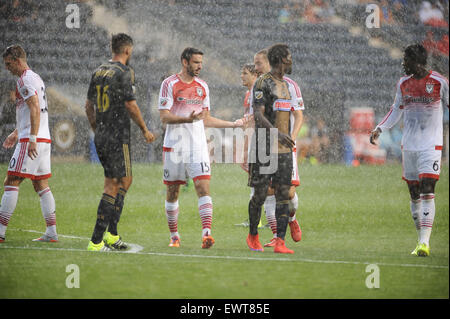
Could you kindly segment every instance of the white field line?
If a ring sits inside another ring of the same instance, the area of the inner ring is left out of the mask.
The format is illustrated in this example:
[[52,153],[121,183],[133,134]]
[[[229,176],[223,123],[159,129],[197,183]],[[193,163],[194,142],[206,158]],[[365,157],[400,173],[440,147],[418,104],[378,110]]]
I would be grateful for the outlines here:
[[[339,264],[362,265],[377,264],[375,265],[381,266],[423,268],[448,269],[449,265],[437,265],[415,264],[387,263],[349,261],[331,260],[319,260],[303,258],[284,258],[262,257],[229,256],[213,256],[189,254],[181,254],[157,252],[142,252],[143,247],[136,244],[129,244],[132,248],[124,252],[112,252],[115,253],[132,253],[140,255],[167,256],[165,257],[180,257],[208,259],[237,260],[269,261],[286,262],[300,262],[326,264]],[[12,249],[35,250],[64,251],[72,251],[89,252],[85,249],[69,248],[45,247],[31,247],[9,246],[0,243],[0,249]],[[88,240],[90,238],[67,235],[62,235],[58,234],[59,237],[78,239],[84,239]],[[15,230],[36,233],[43,233],[41,232],[32,230],[10,229],[11,230]]]

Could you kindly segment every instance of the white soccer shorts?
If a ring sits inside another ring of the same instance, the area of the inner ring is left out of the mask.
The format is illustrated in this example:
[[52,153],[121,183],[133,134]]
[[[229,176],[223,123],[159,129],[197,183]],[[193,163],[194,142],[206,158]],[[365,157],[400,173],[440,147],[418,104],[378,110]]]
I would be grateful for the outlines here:
[[165,185],[186,184],[187,175],[194,181],[202,179],[210,179],[211,173],[211,169],[210,160],[207,148],[203,151],[195,152],[178,152],[164,148],[163,151],[163,170],[164,174],[163,179]]
[[402,179],[409,183],[418,182],[422,178],[430,178],[438,180],[440,175],[441,163],[441,156],[442,151],[440,150],[418,151],[403,151],[402,162],[403,174]]
[[48,179],[51,175],[51,142],[46,140],[45,142],[39,142],[39,138],[37,145],[37,156],[33,161],[28,155],[28,139],[21,139],[16,146],[14,153],[9,163],[8,171],[8,175],[16,176],[25,178],[29,178],[32,180],[37,180]]

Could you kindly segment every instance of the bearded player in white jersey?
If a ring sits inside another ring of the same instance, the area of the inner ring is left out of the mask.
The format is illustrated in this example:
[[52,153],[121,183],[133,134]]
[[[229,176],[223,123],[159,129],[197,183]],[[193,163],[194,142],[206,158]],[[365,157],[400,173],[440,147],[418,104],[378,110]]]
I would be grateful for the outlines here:
[[56,232],[55,201],[48,184],[48,179],[51,175],[50,159],[51,143],[48,121],[48,111],[44,83],[38,74],[34,73],[29,67],[24,49],[18,45],[14,45],[7,48],[2,55],[6,69],[14,75],[19,77],[16,88],[16,128],[6,139],[3,144],[3,148],[11,148],[16,145],[15,151],[9,164],[7,175],[4,182],[4,191],[1,202],[0,211],[0,242],[4,242],[6,229],[17,204],[19,188],[22,181],[26,178],[30,179],[35,190],[40,197],[41,210],[47,226],[46,231],[42,236],[32,241],[49,242],[58,242],[58,237]]
[[178,232],[178,221],[179,209],[178,200],[180,185],[186,184],[186,172],[192,178],[198,198],[198,208],[202,226],[202,249],[210,249],[215,241],[211,234],[213,211],[213,206],[209,184],[211,169],[204,127],[227,128],[243,127],[244,123],[243,119],[232,122],[221,120],[210,115],[210,100],[208,84],[198,77],[203,66],[203,52],[195,48],[188,47],[184,49],[181,55],[181,62],[182,68],[180,72],[165,79],[161,86],[158,106],[161,122],[167,126],[164,139],[163,150],[163,167],[164,173],[163,180],[167,188],[165,207],[165,211],[170,232],[170,247],[180,247],[180,236]]
[[393,127],[404,114],[404,125],[402,141],[402,158],[403,174],[402,178],[407,183],[411,199],[410,204],[411,214],[415,224],[418,235],[418,242],[411,254],[425,257],[430,255],[430,246],[429,242],[435,215],[435,186],[440,174],[443,139],[443,108],[449,106],[449,88],[448,79],[436,72],[427,69],[427,50],[420,44],[414,44],[407,47],[404,52],[403,66],[406,76],[401,78],[397,84],[397,89],[394,102],[389,112],[371,133],[370,142],[374,144],[382,132]]

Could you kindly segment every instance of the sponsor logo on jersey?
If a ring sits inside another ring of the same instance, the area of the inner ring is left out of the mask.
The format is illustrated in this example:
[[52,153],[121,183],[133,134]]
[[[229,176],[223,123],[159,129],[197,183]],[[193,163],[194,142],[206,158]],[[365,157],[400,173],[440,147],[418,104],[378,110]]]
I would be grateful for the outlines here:
[[434,83],[426,83],[426,92],[428,93],[432,93],[434,89]]
[[429,104],[434,101],[432,97],[420,96],[414,97],[416,96],[411,96],[406,95],[404,98],[405,103],[416,103]]
[[202,100],[198,99],[186,99],[182,97],[178,97],[177,100],[179,102],[180,102],[190,105],[200,105],[202,104]]
[[275,101],[273,105],[273,109],[276,111],[290,111],[291,109],[291,101],[287,100],[281,100],[279,99]]

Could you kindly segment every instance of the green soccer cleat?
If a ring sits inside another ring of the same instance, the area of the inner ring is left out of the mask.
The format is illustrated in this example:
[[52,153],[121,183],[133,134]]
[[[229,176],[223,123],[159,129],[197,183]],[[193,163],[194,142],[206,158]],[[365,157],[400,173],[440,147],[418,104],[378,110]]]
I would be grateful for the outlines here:
[[88,251],[111,251],[112,249],[105,245],[103,241],[97,244],[95,244],[91,241],[90,241],[87,248]]
[[419,247],[420,244],[418,242],[415,248],[411,253],[411,255],[413,255],[417,256],[417,251]]
[[122,241],[120,236],[118,235],[113,235],[109,232],[106,232],[103,238],[103,241],[107,247],[108,247],[115,250],[124,250],[128,249],[128,245],[124,242]]
[[426,257],[430,255],[430,250],[429,246],[424,243],[420,244],[419,244],[417,248],[417,256]]

